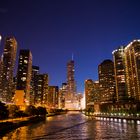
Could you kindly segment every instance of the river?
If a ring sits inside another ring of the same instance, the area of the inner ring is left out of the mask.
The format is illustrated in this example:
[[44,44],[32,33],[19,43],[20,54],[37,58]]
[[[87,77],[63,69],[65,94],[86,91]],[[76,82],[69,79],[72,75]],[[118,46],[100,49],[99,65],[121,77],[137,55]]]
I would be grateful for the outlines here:
[[62,115],[55,116],[47,118],[46,121],[31,125],[27,126],[21,127],[11,132],[10,132],[1,138],[1,140],[52,140],[103,140],[135,140],[140,139],[140,125],[132,123],[126,123],[128,122],[122,123],[111,121],[99,120],[93,119],[82,114],[78,112],[69,112],[69,113]]

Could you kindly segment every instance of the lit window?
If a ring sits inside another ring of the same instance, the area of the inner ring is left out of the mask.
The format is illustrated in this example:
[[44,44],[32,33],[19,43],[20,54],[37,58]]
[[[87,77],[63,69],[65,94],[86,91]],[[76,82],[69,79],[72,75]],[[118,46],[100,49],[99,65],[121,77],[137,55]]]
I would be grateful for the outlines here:
[[22,77],[21,79],[22,81],[26,81],[26,77]]
[[24,63],[27,64],[29,62],[26,60],[24,60]]

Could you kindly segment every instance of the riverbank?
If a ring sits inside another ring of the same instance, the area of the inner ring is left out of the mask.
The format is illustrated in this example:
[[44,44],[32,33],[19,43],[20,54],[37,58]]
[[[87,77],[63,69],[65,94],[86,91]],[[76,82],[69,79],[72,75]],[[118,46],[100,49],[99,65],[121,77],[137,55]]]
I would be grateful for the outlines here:
[[6,134],[7,133],[13,130],[23,126],[30,125],[34,123],[37,123],[41,121],[45,121],[47,117],[49,117],[59,115],[66,114],[67,112],[66,111],[62,112],[50,113],[45,116],[35,116],[29,117],[17,118],[13,119],[1,120],[0,125],[0,138]]
[[140,117],[134,116],[124,116],[126,115],[122,116],[118,116],[114,115],[116,116],[112,115],[93,115],[94,117],[107,118],[120,119],[133,120],[140,120]]
[[138,115],[133,115],[135,114],[131,115],[133,114],[129,115],[125,115],[127,114],[120,115],[108,114],[109,115],[105,114],[101,114],[87,113],[83,113],[84,115],[89,116],[95,118],[106,118],[119,119],[133,120],[134,120],[138,121],[136,120],[140,121],[140,116]]
[[53,116],[66,114],[68,112],[64,111],[66,112],[61,112],[51,113],[47,114],[47,117],[49,117]]
[[20,118],[15,120],[9,119],[9,122],[8,120],[3,122],[0,122],[0,137],[1,137],[7,133],[11,131],[20,127],[28,125],[42,121],[44,121],[46,118],[46,116],[31,116],[33,117],[28,117]]

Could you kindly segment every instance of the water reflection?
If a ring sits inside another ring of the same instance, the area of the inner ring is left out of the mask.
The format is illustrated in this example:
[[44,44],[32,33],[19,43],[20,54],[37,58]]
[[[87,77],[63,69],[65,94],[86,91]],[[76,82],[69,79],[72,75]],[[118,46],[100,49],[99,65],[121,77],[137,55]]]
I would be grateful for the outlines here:
[[133,122],[127,122],[123,123],[118,120],[112,120],[112,121],[108,119],[96,120],[85,116],[79,113],[76,113],[72,112],[67,114],[53,117],[49,117],[45,122],[43,122],[29,126],[25,126],[17,129],[11,132],[2,138],[2,140],[29,140],[34,139],[32,140],[43,139],[55,140],[53,139],[62,140],[98,140],[102,139],[106,140],[110,139],[121,140],[119,139],[128,140],[135,140],[140,139],[140,125],[137,124]]

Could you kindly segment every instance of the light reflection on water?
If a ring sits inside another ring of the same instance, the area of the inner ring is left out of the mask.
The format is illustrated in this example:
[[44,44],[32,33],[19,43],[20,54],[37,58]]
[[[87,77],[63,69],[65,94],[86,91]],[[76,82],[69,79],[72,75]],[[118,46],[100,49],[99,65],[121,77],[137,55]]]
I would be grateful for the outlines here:
[[100,139],[109,140],[107,139],[114,140],[112,139],[119,140],[135,140],[140,139],[140,125],[138,125],[134,123],[121,123],[117,120],[113,121],[109,121],[108,119],[104,120],[94,120],[83,115],[79,113],[76,113],[72,112],[67,114],[53,117],[49,117],[45,122],[43,122],[29,126],[25,126],[17,129],[11,132],[2,138],[2,140],[36,140],[40,139],[55,140],[53,139],[62,140],[102,140]]

